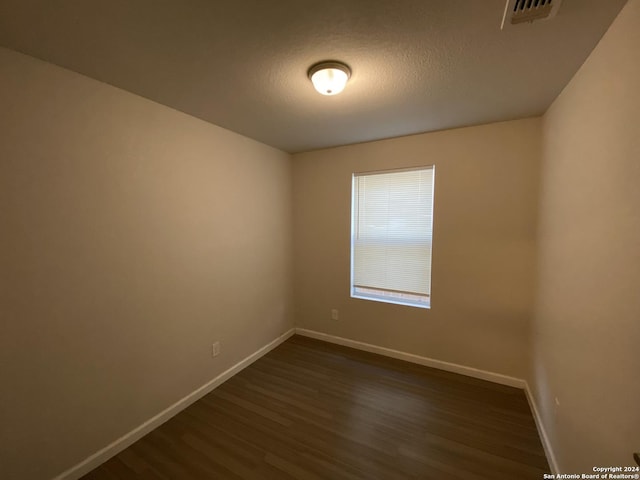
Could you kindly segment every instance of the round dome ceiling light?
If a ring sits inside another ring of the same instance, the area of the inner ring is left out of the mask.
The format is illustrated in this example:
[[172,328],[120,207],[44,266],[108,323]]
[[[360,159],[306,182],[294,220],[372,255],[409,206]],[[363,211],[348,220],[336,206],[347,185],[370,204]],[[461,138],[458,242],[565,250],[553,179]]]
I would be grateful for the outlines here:
[[308,76],[313,84],[315,89],[322,95],[335,95],[343,91],[347,82],[351,75],[351,70],[346,64],[335,61],[323,61],[312,66],[308,72]]

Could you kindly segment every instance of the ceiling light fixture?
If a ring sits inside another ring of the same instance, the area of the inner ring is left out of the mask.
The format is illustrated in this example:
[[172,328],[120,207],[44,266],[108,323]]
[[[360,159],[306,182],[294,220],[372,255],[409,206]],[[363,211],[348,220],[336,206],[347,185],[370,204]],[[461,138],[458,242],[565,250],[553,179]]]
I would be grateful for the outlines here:
[[343,91],[347,82],[351,75],[351,70],[346,64],[335,61],[323,61],[312,66],[308,72],[308,76],[313,84],[315,89],[322,95],[335,95]]

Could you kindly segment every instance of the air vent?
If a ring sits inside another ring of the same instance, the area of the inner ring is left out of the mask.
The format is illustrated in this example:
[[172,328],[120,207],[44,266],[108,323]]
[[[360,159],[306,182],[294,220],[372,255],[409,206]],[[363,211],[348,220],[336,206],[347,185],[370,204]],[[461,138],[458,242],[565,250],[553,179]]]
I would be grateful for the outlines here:
[[530,23],[549,19],[555,16],[561,4],[561,0],[507,0],[503,17],[501,29],[512,27],[526,23]]

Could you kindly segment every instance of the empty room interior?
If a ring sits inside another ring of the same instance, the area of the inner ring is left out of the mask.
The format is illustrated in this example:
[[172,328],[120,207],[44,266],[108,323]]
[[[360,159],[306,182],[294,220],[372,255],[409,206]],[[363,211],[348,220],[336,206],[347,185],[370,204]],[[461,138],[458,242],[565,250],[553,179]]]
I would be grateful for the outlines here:
[[202,479],[456,479],[639,478],[640,459],[640,0],[329,0],[325,2],[230,0],[0,0],[0,480]]

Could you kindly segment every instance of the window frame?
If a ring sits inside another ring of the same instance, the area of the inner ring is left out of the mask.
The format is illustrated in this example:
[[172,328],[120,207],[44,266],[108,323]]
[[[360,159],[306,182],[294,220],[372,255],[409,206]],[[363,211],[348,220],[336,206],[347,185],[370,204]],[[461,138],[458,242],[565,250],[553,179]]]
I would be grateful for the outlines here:
[[[430,226],[431,240],[431,256],[429,264],[430,285],[433,277],[432,265],[433,267],[433,244],[435,200],[435,164],[409,167],[392,169],[354,172],[352,174],[350,223],[351,221],[350,234],[350,297],[359,300],[366,300],[425,309],[432,309],[432,303],[431,288],[429,288],[429,293],[425,296],[409,294],[402,292],[397,292],[396,295],[403,295],[426,297],[427,301],[420,301],[390,296],[386,296],[374,293],[364,293],[356,292],[356,289],[369,289],[369,287],[354,286],[354,275],[356,219],[356,182],[358,177],[379,174],[388,174],[424,170],[432,170],[431,213],[431,222]],[[394,290],[387,290],[393,295]],[[383,289],[376,289],[379,291],[385,290]]]

